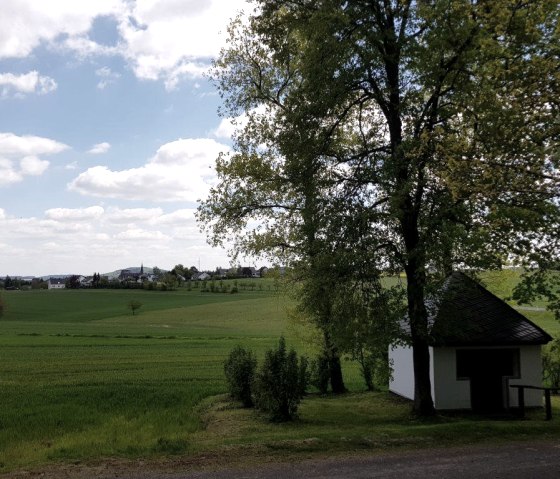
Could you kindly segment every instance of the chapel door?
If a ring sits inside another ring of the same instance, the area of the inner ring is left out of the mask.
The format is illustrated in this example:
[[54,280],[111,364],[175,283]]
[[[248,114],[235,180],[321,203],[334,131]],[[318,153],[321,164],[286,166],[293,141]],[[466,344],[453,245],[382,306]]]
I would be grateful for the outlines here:
[[470,380],[471,398],[471,407],[474,412],[483,413],[494,413],[503,411],[507,409],[509,400],[508,383],[509,378],[518,377],[519,371],[519,349],[511,349],[473,349],[457,351],[457,367],[458,377]]

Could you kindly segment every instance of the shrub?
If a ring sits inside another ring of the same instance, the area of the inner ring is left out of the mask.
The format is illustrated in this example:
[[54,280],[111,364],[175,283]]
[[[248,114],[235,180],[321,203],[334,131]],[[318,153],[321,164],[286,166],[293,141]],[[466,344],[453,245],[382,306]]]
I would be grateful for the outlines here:
[[252,351],[247,350],[240,346],[236,346],[230,353],[224,364],[224,371],[230,395],[235,399],[241,401],[245,407],[251,407],[254,405],[252,397],[252,385],[254,378],[257,361]]
[[278,348],[267,351],[264,362],[256,376],[254,386],[256,407],[270,414],[272,421],[286,421],[294,419],[297,415],[298,406],[305,392],[308,381],[307,364],[307,359],[302,356],[299,360],[296,351],[292,349],[287,353],[285,339],[281,336]]

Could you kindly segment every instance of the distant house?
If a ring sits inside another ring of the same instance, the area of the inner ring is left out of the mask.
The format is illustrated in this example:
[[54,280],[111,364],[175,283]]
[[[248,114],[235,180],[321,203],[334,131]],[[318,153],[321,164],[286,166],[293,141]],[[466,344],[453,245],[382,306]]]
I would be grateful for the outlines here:
[[65,284],[65,279],[63,278],[49,278],[48,285],[48,289],[65,289],[66,285]]
[[211,275],[205,272],[201,272],[203,273],[198,273],[193,275],[193,279],[200,281],[205,281],[211,279]]
[[143,283],[144,281],[151,282],[154,280],[154,275],[150,273],[145,273],[144,271],[143,264],[142,264],[139,271],[135,268],[136,272],[131,269],[125,269],[121,270],[120,275],[119,273],[118,280],[122,283]]
[[224,279],[225,278],[228,276],[228,270],[224,269],[224,268],[218,267],[216,270],[216,274],[214,275],[218,278]]
[[128,269],[122,269],[118,277],[119,281],[123,282],[130,281],[135,281],[139,278],[139,273],[135,273]]
[[[541,347],[552,339],[550,335],[477,283],[462,273],[453,273],[446,281],[438,299],[427,304],[431,316],[430,367],[432,394],[436,409],[471,409],[477,412],[496,412],[517,406],[517,395],[511,385],[528,385],[540,387],[542,383]],[[409,399],[414,399],[414,382],[412,348],[405,346],[392,346],[388,354],[393,368],[393,376],[389,387],[390,391]],[[525,405],[530,406],[542,406],[542,391],[528,389],[525,394]]]

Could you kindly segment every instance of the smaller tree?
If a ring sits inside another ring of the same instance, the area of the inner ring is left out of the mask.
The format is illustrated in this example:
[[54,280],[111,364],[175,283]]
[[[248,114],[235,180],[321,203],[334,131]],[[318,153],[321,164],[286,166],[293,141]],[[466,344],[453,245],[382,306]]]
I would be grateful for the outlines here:
[[135,316],[135,312],[143,305],[140,301],[136,300],[130,300],[127,305],[130,310],[131,310],[133,316],[134,314]]
[[66,288],[71,289],[76,289],[80,288],[80,283],[79,276],[77,275],[72,275],[66,280],[65,284]]
[[5,311],[6,307],[6,305],[4,300],[2,296],[0,294],[0,318],[2,317]]
[[546,386],[554,388],[560,388],[560,338],[556,338],[545,350],[542,358],[543,374],[543,379]]
[[153,277],[154,275],[155,280],[159,280],[162,275],[162,270],[156,266],[154,266],[152,271]]
[[236,346],[230,353],[224,364],[224,371],[230,395],[235,399],[241,401],[244,407],[253,407],[252,390],[252,386],[255,374],[255,370],[257,365],[257,361],[252,351],[244,349],[242,346]]
[[180,285],[182,281],[190,279],[191,275],[190,271],[187,269],[181,264],[176,264],[170,272],[173,276],[174,275],[177,280]]
[[164,290],[174,290],[178,287],[178,282],[177,278],[174,274],[170,273],[166,273],[161,276],[162,288]]
[[297,410],[305,392],[308,381],[307,358],[301,357],[298,361],[298,356],[294,349],[287,351],[285,339],[281,337],[277,348],[267,351],[264,362],[255,379],[255,403],[258,408],[270,414],[271,420],[280,422],[292,420],[297,416]]

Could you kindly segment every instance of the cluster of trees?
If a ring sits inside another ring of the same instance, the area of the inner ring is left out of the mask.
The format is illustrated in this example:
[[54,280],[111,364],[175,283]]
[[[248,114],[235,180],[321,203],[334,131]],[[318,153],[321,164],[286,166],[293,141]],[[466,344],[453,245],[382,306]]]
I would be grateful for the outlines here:
[[[173,267],[169,273],[177,277],[181,277],[185,280],[189,280],[198,273],[198,269],[194,266],[188,267],[190,268],[185,267],[181,264],[178,264]],[[154,270],[156,269],[158,268],[154,268]],[[154,273],[155,275],[155,270]]]
[[0,280],[0,288],[8,290],[19,289],[24,286],[31,286],[32,282],[18,278],[12,278],[8,275],[2,280]]
[[[528,1],[506,0],[359,1],[325,0],[310,1],[256,0],[254,13],[231,22],[228,45],[214,65],[213,78],[225,102],[223,114],[238,119],[233,153],[219,156],[216,166],[219,182],[198,209],[198,218],[215,245],[234,244],[234,253],[263,257],[292,267],[300,312],[320,330],[333,391],[344,391],[339,359],[342,352],[350,352],[366,364],[378,364],[389,342],[399,336],[398,322],[405,317],[411,333],[405,338],[413,347],[415,386],[414,412],[424,416],[434,413],[429,372],[429,325],[426,301],[452,269],[498,269],[507,261],[528,268],[520,297],[546,293],[554,300],[554,284],[549,273],[560,265],[559,160],[560,62],[557,0]],[[385,274],[406,273],[404,287],[388,289],[382,284]]]

